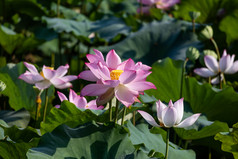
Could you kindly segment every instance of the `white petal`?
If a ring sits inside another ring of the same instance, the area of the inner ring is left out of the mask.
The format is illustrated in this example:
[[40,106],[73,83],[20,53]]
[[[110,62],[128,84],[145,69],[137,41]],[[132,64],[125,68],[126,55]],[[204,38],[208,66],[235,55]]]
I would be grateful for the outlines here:
[[180,99],[174,103],[174,107],[177,111],[177,119],[175,124],[176,124],[180,123],[183,117],[184,110],[184,106],[183,101],[184,98],[182,98]]
[[177,119],[177,113],[176,109],[172,106],[169,106],[163,110],[162,113],[162,120],[165,127],[172,127],[174,126]]
[[155,121],[153,117],[149,114],[146,112],[138,110],[138,111],[147,122],[151,125],[155,127],[160,127]]
[[233,63],[231,63],[231,59],[230,55],[225,55],[227,56],[222,56],[222,57],[219,62],[219,64],[221,72],[223,72],[230,67]]
[[206,68],[198,68],[194,70],[195,73],[200,76],[208,78],[209,77],[215,76],[216,74],[208,69]]
[[238,61],[235,61],[231,67],[223,73],[229,74],[233,74],[237,72],[238,72]]
[[50,81],[46,80],[43,80],[43,81],[36,83],[35,86],[39,89],[44,89],[49,88],[51,84]]
[[179,124],[173,127],[183,128],[186,127],[193,125],[200,115],[200,113],[196,114],[195,114],[189,117],[184,120]]
[[219,66],[217,60],[212,56],[208,55],[204,57],[204,59],[205,63],[209,70],[210,69],[212,72],[217,73],[219,72]]
[[156,102],[157,113],[157,117],[160,123],[163,123],[162,118],[162,112],[166,107],[167,109],[167,106],[159,100],[159,101]]

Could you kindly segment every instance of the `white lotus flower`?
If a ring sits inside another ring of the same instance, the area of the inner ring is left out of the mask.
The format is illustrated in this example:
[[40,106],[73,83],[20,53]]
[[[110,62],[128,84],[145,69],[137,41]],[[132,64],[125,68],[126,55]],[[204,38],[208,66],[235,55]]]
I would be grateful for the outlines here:
[[152,116],[146,112],[142,111],[138,111],[147,122],[151,125],[155,127],[168,127],[166,128],[175,127],[182,128],[187,127],[193,125],[200,115],[200,113],[195,114],[187,118],[181,122],[181,119],[182,121],[184,111],[183,98],[181,98],[173,104],[171,100],[169,102],[168,106],[167,106],[160,101],[156,102],[157,112],[157,116],[158,120],[160,123],[158,125]]

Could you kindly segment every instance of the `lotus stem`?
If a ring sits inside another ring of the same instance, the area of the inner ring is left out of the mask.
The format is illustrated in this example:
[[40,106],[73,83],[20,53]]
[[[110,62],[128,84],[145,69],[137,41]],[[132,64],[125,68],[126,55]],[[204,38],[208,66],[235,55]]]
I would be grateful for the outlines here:
[[124,125],[124,120],[126,113],[126,106],[124,106],[123,110],[123,114],[121,122],[121,125]]
[[186,68],[186,65],[189,59],[187,57],[184,62],[184,64],[182,70],[181,80],[181,84],[180,87],[181,85],[180,92],[180,98],[182,98],[183,94],[182,95],[183,91],[183,86],[184,76]]
[[135,127],[135,119],[136,111],[133,111],[133,124]]
[[48,103],[48,89],[46,89],[45,96],[45,105],[44,109],[43,122],[45,122],[46,115]]
[[168,128],[167,131],[166,146],[166,148],[165,159],[168,159],[169,145],[169,138],[170,128]]
[[195,19],[192,20],[193,33],[195,33]]
[[117,123],[118,117],[118,113],[119,105],[119,101],[120,100],[116,99],[116,104],[115,117],[115,123]]
[[218,60],[220,60],[220,54],[217,44],[213,38],[209,39],[211,40],[216,50],[218,56]]
[[59,10],[60,4],[60,0],[57,0],[57,17],[61,16],[60,15],[60,8]]
[[111,123],[112,120],[112,98],[109,102],[109,119]]

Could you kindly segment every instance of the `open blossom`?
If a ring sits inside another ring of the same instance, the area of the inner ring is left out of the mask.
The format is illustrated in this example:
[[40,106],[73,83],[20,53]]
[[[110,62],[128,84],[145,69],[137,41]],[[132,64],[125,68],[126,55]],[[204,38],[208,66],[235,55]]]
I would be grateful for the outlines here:
[[[73,103],[77,107],[83,109],[101,110],[102,109],[105,107],[101,106],[97,106],[96,101],[97,100],[93,100],[88,103],[87,104],[87,100],[83,97],[80,97],[82,96],[76,94],[72,89],[70,89],[69,98],[69,102]],[[59,97],[62,103],[64,100],[68,100],[68,98],[62,93],[58,91],[58,93],[57,91]],[[55,107],[59,108],[60,106],[58,105]]]
[[145,13],[149,13],[149,9],[154,6],[157,8],[164,10],[168,9],[176,4],[180,2],[180,0],[138,0],[138,2],[143,4],[144,6],[141,7],[143,8],[140,8],[136,11],[139,12],[141,11],[139,10],[142,9],[142,12]]
[[112,50],[108,53],[106,57],[106,62],[103,56],[98,50],[95,50],[96,55],[88,55],[87,57],[90,63],[86,63],[86,64],[90,70],[85,71],[81,73],[78,77],[89,81],[95,81],[97,84],[90,84],[84,87],[81,92],[82,96],[88,95],[89,96],[99,96],[97,100],[97,104],[104,104],[115,96],[121,102],[128,107],[131,105],[137,100],[137,96],[145,90],[153,88],[155,89],[155,86],[151,83],[146,81],[146,77],[152,72],[149,71],[150,67],[142,64],[143,63],[137,63],[135,64],[133,60],[129,59],[123,62],[121,60],[114,50]]
[[181,98],[173,104],[171,100],[169,102],[168,106],[167,106],[160,101],[156,102],[157,112],[157,116],[159,123],[160,124],[157,124],[153,117],[149,114],[146,112],[138,110],[140,111],[138,111],[149,124],[155,127],[168,127],[166,128],[175,127],[182,128],[190,126],[195,123],[195,122],[198,118],[200,115],[200,113],[195,114],[187,118],[181,122],[181,119],[182,121],[184,111],[183,98]]
[[70,65],[61,66],[56,70],[55,70],[51,67],[43,66],[43,68],[41,72],[39,73],[35,67],[35,66],[26,62],[24,62],[24,64],[27,68],[28,69],[25,73],[20,75],[19,78],[30,84],[35,84],[35,86],[39,89],[45,89],[50,87],[50,85],[54,85],[56,88],[60,89],[64,89],[70,87],[72,87],[72,84],[69,82],[78,78],[74,75],[69,75],[65,76],[66,72],[67,73],[69,66]]
[[224,50],[223,55],[218,63],[215,57],[208,55],[204,57],[205,64],[207,68],[203,67],[204,68],[198,68],[194,70],[195,73],[203,77],[207,77],[205,78],[212,77],[217,76],[217,77],[212,79],[212,84],[216,84],[219,83],[219,78],[217,75],[220,73],[229,74],[233,74],[237,72],[238,70],[238,61],[236,61],[234,62],[235,55],[234,54],[231,56],[228,54],[227,54],[226,50]]

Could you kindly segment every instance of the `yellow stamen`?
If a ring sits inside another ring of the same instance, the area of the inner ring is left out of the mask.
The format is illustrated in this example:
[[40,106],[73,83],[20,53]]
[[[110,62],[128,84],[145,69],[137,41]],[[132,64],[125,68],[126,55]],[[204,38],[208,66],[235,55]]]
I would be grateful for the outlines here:
[[111,80],[119,80],[120,75],[125,71],[121,70],[113,70],[110,72],[110,76]]
[[[45,69],[55,70],[54,69],[54,67],[45,67]],[[42,72],[41,70],[40,74],[45,80],[45,77],[43,71]]]
[[159,1],[155,3],[157,4],[155,5],[163,5],[163,2]]

